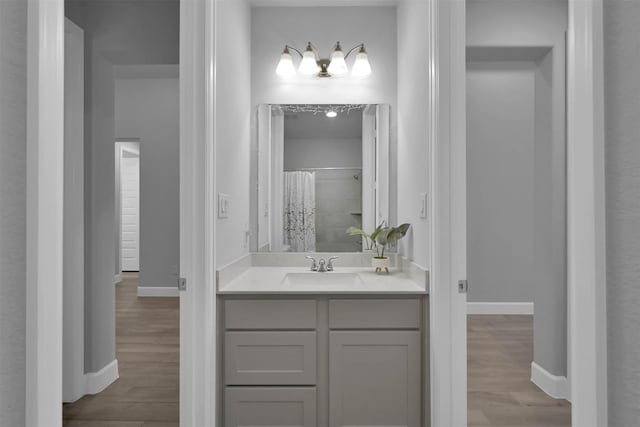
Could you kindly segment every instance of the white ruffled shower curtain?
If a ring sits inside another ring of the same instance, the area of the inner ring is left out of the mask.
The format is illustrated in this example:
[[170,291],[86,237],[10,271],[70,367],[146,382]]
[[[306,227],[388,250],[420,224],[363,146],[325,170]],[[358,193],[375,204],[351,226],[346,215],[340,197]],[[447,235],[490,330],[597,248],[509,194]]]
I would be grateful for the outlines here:
[[283,216],[284,244],[289,246],[289,250],[293,252],[311,252],[315,251],[316,238],[315,215],[316,211],[315,198],[315,172],[298,171],[284,172],[284,198]]

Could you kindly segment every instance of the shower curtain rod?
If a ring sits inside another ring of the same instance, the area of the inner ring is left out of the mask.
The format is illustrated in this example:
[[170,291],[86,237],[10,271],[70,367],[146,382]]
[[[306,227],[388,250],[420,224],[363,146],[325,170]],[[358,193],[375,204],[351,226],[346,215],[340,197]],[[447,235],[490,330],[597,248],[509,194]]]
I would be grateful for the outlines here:
[[329,170],[360,170],[363,168],[361,167],[327,167],[325,168],[301,168],[289,169],[285,169],[284,172],[303,171],[308,171]]

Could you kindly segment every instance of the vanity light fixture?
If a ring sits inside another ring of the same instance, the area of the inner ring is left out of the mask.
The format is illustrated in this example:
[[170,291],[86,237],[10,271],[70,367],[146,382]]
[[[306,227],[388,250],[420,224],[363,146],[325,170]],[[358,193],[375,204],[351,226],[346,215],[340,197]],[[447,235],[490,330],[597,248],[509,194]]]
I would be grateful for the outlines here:
[[326,117],[331,118],[335,118],[337,116],[337,112],[332,110],[330,110],[325,113]]
[[364,77],[372,73],[370,63],[363,43],[356,45],[345,53],[343,53],[339,40],[334,47],[329,59],[320,58],[318,51],[309,41],[304,52],[290,45],[286,45],[281,55],[276,69],[276,73],[281,76],[285,77],[294,76],[296,72],[291,53],[292,50],[299,54],[302,59],[298,68],[298,72],[303,75],[323,77],[340,76],[348,73],[349,70],[346,61],[350,54],[357,50],[356,58],[351,72],[353,76]]

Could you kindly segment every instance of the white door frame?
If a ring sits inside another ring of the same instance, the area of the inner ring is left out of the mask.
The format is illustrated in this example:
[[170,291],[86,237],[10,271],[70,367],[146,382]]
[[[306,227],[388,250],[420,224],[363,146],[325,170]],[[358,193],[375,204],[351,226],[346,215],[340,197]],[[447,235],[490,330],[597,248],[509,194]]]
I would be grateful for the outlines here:
[[27,66],[27,164],[26,281],[26,406],[25,424],[30,427],[60,426],[62,422],[62,335],[63,327],[62,310],[63,288],[63,229],[64,101],[64,0],[29,0],[27,16]]
[[607,412],[606,270],[604,140],[603,26],[603,0],[569,0],[567,109],[568,129],[567,154],[567,213],[568,331],[568,377],[570,381],[572,404],[572,426],[606,427],[608,423]]
[[429,62],[428,66],[429,90],[429,118],[430,185],[431,201],[429,208],[431,221],[430,305],[431,426],[438,427],[442,426],[461,427],[467,425],[467,364],[466,331],[466,294],[458,292],[458,281],[466,278],[466,149],[465,48],[465,0],[429,0]]
[[[567,112],[568,120],[567,161],[568,357],[572,404],[572,426],[607,427],[607,413],[605,214],[603,57],[603,0],[569,0]],[[454,290],[458,279],[465,278],[466,252],[462,250],[466,244],[465,167],[466,162],[465,107],[465,0],[430,0],[432,41],[430,48],[430,77],[432,180],[432,219],[432,287],[431,291],[432,375],[432,425],[466,426],[466,348],[461,348],[461,337],[466,337],[466,323],[459,322],[463,317],[459,312],[461,300]]]
[[216,366],[216,329],[215,242],[216,206],[214,125],[215,127],[215,0],[182,0],[180,4],[180,275],[187,280],[187,290],[180,293],[180,423],[181,427],[200,426],[214,426],[217,403]]

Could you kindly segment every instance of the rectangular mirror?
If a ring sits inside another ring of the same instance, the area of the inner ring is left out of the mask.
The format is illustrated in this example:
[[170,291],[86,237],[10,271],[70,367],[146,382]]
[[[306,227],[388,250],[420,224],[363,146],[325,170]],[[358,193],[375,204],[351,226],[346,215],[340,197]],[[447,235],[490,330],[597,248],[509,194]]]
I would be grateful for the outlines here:
[[287,252],[358,252],[363,250],[362,237],[349,235],[345,232],[351,225],[371,232],[377,224],[389,222],[389,108],[387,104],[360,104],[320,105],[298,104],[277,105],[263,104],[258,107],[257,159],[253,161],[257,169],[254,173],[257,189],[253,203],[252,249],[260,251]]

